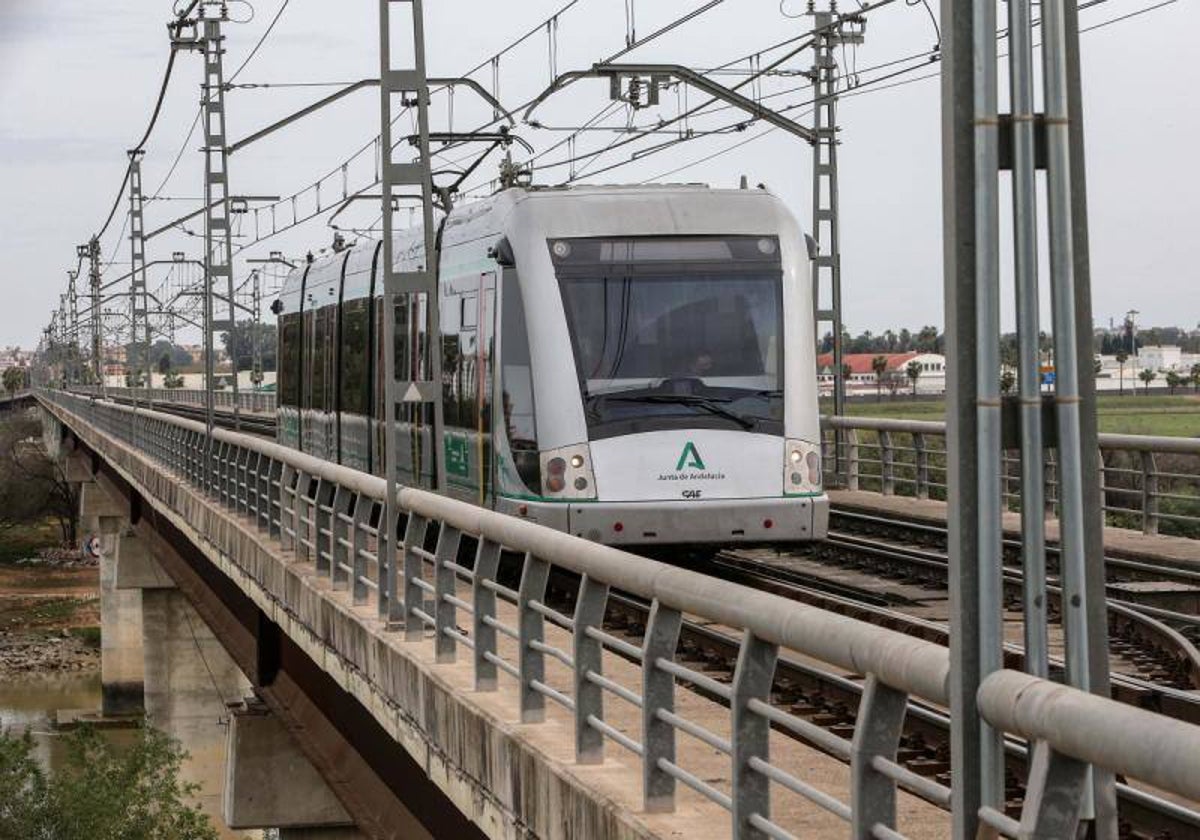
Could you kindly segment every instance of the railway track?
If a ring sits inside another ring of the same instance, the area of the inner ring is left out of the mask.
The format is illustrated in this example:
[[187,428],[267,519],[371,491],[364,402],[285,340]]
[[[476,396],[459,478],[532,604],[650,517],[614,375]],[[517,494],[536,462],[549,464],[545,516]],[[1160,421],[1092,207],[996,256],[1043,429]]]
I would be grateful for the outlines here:
[[[239,413],[240,431],[245,433],[274,439],[276,435],[276,416],[245,412]],[[183,403],[151,401],[150,407],[154,410],[202,422],[207,418],[204,406]],[[214,415],[215,426],[231,430],[235,429],[234,418],[230,409],[217,408]],[[109,396],[108,400],[127,405],[134,405],[135,401],[131,398],[120,396]],[[144,401],[138,401],[138,405],[145,405]]]

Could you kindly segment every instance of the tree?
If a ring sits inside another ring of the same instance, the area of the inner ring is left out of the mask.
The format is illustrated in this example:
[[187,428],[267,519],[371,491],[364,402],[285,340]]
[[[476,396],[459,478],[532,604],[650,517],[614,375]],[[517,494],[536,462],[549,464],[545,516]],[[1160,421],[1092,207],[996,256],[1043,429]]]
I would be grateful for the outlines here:
[[1155,371],[1148,369],[1144,369],[1139,372],[1138,377],[1144,384],[1144,393],[1148,395],[1148,390],[1151,383],[1157,378],[1157,374]]
[[37,420],[24,415],[17,415],[0,422],[0,530],[50,517],[58,523],[64,545],[74,545],[76,541],[78,498],[77,486],[67,481],[64,465],[49,458],[40,444],[41,426]]
[[1200,392],[1200,363],[1194,363],[1190,369],[1191,379],[1194,391]]
[[909,362],[905,369],[906,376],[911,381],[912,392],[914,396],[917,394],[917,386],[921,373],[921,365],[914,360]]
[[1119,366],[1119,374],[1120,394],[1123,395],[1124,391],[1124,367],[1129,358],[1128,354],[1123,351],[1119,351],[1115,356]]
[[172,362],[170,352],[165,352],[158,358],[157,369],[160,374],[164,376],[168,375],[172,368]]
[[1005,368],[1001,372],[999,383],[1003,394],[1007,394],[1011,392],[1016,383],[1016,377],[1013,371],[1009,368]]
[[182,388],[184,384],[183,376],[173,372],[168,372],[164,377],[163,387],[167,389],[175,389]]
[[1167,371],[1165,376],[1165,380],[1171,395],[1175,394],[1176,389],[1185,383],[1184,378],[1176,371],[1172,369]]
[[[272,371],[276,369],[277,338],[275,325],[258,323],[248,320],[237,322],[236,365],[238,370],[251,370],[253,366],[254,354],[256,346],[262,355],[263,370]],[[230,333],[222,333],[221,339],[226,353],[231,359],[235,357],[235,348],[232,347]]]
[[881,355],[877,355],[872,359],[871,366],[876,378],[877,390],[877,399],[881,401],[883,379],[886,373],[888,365],[887,357]]
[[0,836],[33,840],[214,840],[219,835],[194,801],[200,786],[179,780],[179,770],[186,755],[176,742],[157,730],[146,728],[132,745],[115,747],[92,727],[82,727],[63,737],[67,757],[51,777],[35,759],[33,741],[27,733],[22,738],[0,733]]
[[9,394],[11,399],[15,395],[16,391],[20,390],[24,387],[26,378],[26,372],[22,367],[12,366],[4,370],[3,375],[3,384],[5,389]]

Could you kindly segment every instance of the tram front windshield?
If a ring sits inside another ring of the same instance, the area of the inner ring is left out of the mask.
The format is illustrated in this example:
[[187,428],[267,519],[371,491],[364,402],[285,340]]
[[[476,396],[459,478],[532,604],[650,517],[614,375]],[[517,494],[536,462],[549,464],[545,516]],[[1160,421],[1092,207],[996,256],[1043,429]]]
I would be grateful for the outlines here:
[[591,439],[669,428],[728,428],[782,435],[782,274],[777,237],[557,239],[548,242],[564,304]]

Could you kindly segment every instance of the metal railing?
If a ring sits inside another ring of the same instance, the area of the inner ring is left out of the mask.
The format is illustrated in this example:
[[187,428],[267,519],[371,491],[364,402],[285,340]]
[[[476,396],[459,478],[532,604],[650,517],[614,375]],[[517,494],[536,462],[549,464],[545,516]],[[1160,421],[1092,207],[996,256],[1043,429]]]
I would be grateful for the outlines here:
[[[470,651],[476,691],[500,691],[500,674],[513,681],[523,723],[543,721],[549,700],[570,715],[578,763],[602,763],[608,741],[634,755],[642,771],[642,804],[647,811],[673,811],[680,784],[728,811],[734,838],[792,838],[787,828],[771,818],[780,795],[797,795],[849,823],[848,837],[903,838],[896,826],[896,792],[902,788],[949,808],[950,788],[906,769],[897,757],[910,699],[948,706],[949,657],[946,648],[753,589],[650,560],[425,491],[400,488],[395,521],[381,524],[385,481],[251,436],[217,429],[209,458],[203,425],[175,416],[60,392],[42,392],[40,397],[60,410],[69,425],[85,425],[125,443],[256,525],[339,587],[348,588],[356,604],[370,604],[408,642],[434,645],[437,663],[453,662],[462,650]],[[1183,796],[1200,798],[1200,728],[1018,674],[1000,673],[990,677],[979,694],[985,719],[994,726],[1035,740],[1023,820],[1046,826],[1083,800],[1084,777],[1059,772],[1064,761],[1093,761]],[[789,650],[862,676],[865,683],[852,737],[842,737],[801,716],[773,693],[777,658]],[[783,766],[791,751],[769,752],[771,730],[789,732],[850,764],[848,799],[834,797]],[[682,628],[693,620],[739,632],[737,663],[728,684],[687,666],[678,645]],[[729,758],[729,784],[708,782],[686,767],[675,746],[680,731]],[[616,597],[643,599],[649,611],[640,644],[615,635],[604,624],[606,610]],[[686,717],[676,700],[681,682],[724,703],[726,716],[719,732]],[[577,582],[571,609],[546,594],[553,569]],[[612,698],[636,707],[641,725],[621,730],[604,711]],[[1072,706],[1079,714],[1055,715],[1049,724],[1033,714],[1042,695],[1054,697],[1053,711]],[[636,666],[638,678],[621,680],[604,669],[605,654]],[[396,567],[380,562],[379,541],[398,536]],[[1013,837],[1018,823],[998,812],[980,817]],[[569,681],[547,677],[547,659],[569,669]],[[501,573],[508,561],[520,565],[515,579]],[[461,548],[464,538],[476,543],[472,561]]]
[[[1144,534],[1167,534],[1200,538],[1200,438],[1131,435],[1103,433],[1099,435],[1103,506],[1108,524],[1141,530]],[[859,417],[823,417],[822,421],[826,474],[835,480],[826,483],[852,490],[868,490],[886,494],[945,500],[946,494],[945,424],[941,422]],[[1004,501],[1010,510],[1020,510],[1020,460],[1017,450],[1006,450],[1002,460]],[[1059,499],[1055,451],[1047,448],[1045,478],[1047,516],[1053,516]],[[834,435],[842,434],[844,456],[840,469],[835,462]]]
[[[122,400],[193,405],[203,407],[205,403],[205,391],[201,389],[132,388],[107,386],[102,390],[105,396]],[[249,391],[241,390],[235,395],[232,391],[218,390],[214,392],[214,407],[219,408],[234,408],[235,402],[241,410],[265,413],[274,413],[276,409],[276,393],[265,391]],[[82,386],[72,386],[72,391],[92,395],[101,395],[100,386]]]

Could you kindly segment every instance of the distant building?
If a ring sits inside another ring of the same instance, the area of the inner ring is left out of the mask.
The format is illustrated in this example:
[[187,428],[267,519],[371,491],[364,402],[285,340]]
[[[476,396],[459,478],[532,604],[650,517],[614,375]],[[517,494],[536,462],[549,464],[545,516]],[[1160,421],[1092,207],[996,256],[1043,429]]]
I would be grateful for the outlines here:
[[[917,393],[943,393],[945,389],[945,355],[933,353],[908,352],[891,354],[881,353],[856,353],[843,355],[843,364],[849,367],[847,393],[874,393],[880,383],[874,369],[874,360],[878,357],[883,357],[887,363],[882,380],[883,388],[911,393],[913,384],[907,373],[909,363],[917,363],[920,373],[916,383]],[[817,363],[819,388],[822,394],[831,393],[834,381],[833,357],[832,352],[818,355]]]
[[1146,369],[1155,371],[1180,370],[1184,367],[1184,355],[1178,346],[1167,345],[1165,346],[1144,346],[1139,348],[1135,363],[1137,370]]

